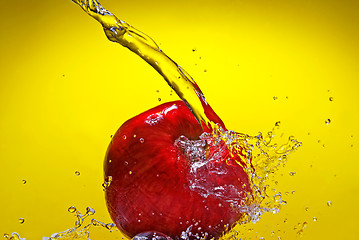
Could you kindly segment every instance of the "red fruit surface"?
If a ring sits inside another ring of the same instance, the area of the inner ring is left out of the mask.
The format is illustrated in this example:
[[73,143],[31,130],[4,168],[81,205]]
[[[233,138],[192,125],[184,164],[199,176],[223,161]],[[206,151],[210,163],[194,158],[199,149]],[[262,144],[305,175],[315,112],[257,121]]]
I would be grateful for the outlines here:
[[[198,140],[203,131],[201,127],[185,104],[181,101],[177,101],[163,104],[147,111],[125,122],[115,134],[108,148],[104,164],[105,179],[113,178],[106,190],[106,199],[109,212],[117,227],[130,237],[146,231],[157,231],[176,239],[183,237],[191,239],[204,236],[218,238],[227,226],[236,222],[244,214],[237,208],[241,201],[245,199],[243,192],[250,192],[248,177],[241,165],[237,163],[239,156],[230,156],[228,149],[220,150],[210,147],[206,147],[206,154],[216,157],[199,168],[193,168],[193,163],[175,141],[182,135],[191,140]],[[224,128],[224,124],[220,119],[211,109],[207,109],[208,118]],[[212,129],[205,129],[207,133]]]

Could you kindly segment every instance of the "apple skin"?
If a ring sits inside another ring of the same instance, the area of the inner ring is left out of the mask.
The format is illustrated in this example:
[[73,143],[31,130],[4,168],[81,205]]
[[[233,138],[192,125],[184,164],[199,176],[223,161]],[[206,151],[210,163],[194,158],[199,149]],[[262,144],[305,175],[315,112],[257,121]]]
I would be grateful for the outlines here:
[[[199,188],[192,188],[191,163],[183,153],[174,143],[182,135],[191,140],[198,140],[203,131],[211,133],[212,129],[208,128],[202,129],[200,125],[185,104],[181,101],[165,103],[147,111],[127,121],[121,126],[113,137],[107,151],[104,163],[105,179],[113,178],[110,184],[106,189],[105,193],[108,210],[113,221],[127,236],[133,237],[137,234],[148,231],[156,231],[167,235],[174,239],[180,239],[187,230],[186,238],[193,239],[197,237],[218,238],[226,228],[240,219],[243,214],[233,207],[228,200],[234,197],[239,203],[238,195],[233,196],[233,193],[222,193],[223,197],[219,197],[214,194],[204,195]],[[207,167],[200,169],[197,173],[202,179],[201,187],[232,186],[236,192],[251,192],[247,174],[237,162],[238,156],[230,157],[228,150],[217,153],[217,158]],[[225,129],[223,122],[208,105],[206,111],[208,118]],[[218,174],[221,169],[226,173]],[[209,152],[216,151],[209,148]]]

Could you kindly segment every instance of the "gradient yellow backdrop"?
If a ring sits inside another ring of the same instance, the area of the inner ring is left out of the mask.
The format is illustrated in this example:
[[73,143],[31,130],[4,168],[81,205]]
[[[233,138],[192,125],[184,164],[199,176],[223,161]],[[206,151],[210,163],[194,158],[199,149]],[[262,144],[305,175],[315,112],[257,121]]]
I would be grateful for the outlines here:
[[[265,214],[260,222],[245,227],[255,229],[247,234],[247,238],[293,239],[297,237],[297,224],[307,223],[301,239],[357,239],[358,211],[359,129],[359,1],[342,1],[228,0],[142,1],[101,0],[101,4],[119,17],[152,37],[166,53],[191,74],[200,86],[208,101],[230,129],[254,135],[271,129],[276,121],[281,121],[281,128],[287,135],[293,135],[304,143],[302,148],[292,155],[278,176],[278,189],[296,192],[286,196],[287,203],[278,215]],[[159,75],[141,59],[121,46],[108,41],[99,24],[69,0],[43,1],[3,0],[1,4],[0,27],[0,65],[1,69],[0,92],[0,234],[16,232],[27,239],[41,239],[74,226],[75,218],[66,210],[74,204],[82,213],[88,205],[96,210],[95,218],[101,221],[110,222],[101,185],[103,181],[102,162],[110,137],[125,120],[160,103],[177,99]],[[111,234],[103,229],[94,229],[91,236],[92,240],[117,239],[122,236],[119,232]],[[330,125],[325,124],[326,119],[331,119]],[[24,223],[19,223],[19,218],[24,218]],[[288,172],[297,172],[293,177]]]

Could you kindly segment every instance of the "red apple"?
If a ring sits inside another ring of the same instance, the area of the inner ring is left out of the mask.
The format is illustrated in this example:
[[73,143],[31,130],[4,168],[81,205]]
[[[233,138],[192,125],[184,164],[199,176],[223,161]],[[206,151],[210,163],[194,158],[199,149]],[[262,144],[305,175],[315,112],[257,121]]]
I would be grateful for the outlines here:
[[[106,189],[106,198],[108,209],[112,219],[123,232],[130,237],[146,231],[156,231],[167,235],[175,239],[185,238],[189,239],[202,238],[218,238],[224,230],[240,219],[244,214],[241,207],[246,203],[246,195],[251,192],[248,176],[243,168],[244,163],[239,164],[240,156],[236,154],[230,154],[223,141],[218,144],[213,144],[213,138],[200,136],[204,131],[210,133],[212,129],[208,128],[203,130],[191,112],[182,101],[178,101],[163,104],[147,111],[125,122],[115,134],[108,148],[104,164],[105,179],[113,179]],[[224,128],[224,124],[209,106],[206,110],[208,118]]]

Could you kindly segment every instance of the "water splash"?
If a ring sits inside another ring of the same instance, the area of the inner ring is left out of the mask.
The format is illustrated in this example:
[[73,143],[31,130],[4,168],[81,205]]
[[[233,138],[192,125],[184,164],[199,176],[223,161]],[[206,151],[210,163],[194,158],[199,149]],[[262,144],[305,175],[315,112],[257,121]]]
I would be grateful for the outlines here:
[[[274,214],[280,211],[281,207],[288,203],[282,198],[282,194],[275,189],[275,173],[286,163],[288,155],[299,148],[303,144],[291,136],[285,143],[280,144],[283,134],[278,134],[279,124],[275,124],[274,128],[264,136],[261,132],[255,136],[250,136],[246,134],[237,133],[230,130],[226,131],[217,125],[216,125],[212,134],[208,133],[203,133],[198,140],[190,140],[183,135],[176,140],[175,144],[186,156],[191,162],[191,171],[190,185],[192,190],[200,192],[205,197],[212,195],[219,198],[223,198],[230,203],[240,212],[248,214],[246,218],[241,219],[239,223],[257,222],[263,213],[270,212]],[[215,154],[226,150],[228,149],[232,156],[237,155],[241,157],[239,164],[243,166],[250,179],[251,187],[254,191],[249,197],[247,191],[239,191],[232,185],[215,186],[209,187],[206,180],[202,175],[196,173],[203,168],[213,172],[220,177],[226,175],[227,168],[219,168],[213,169],[212,162],[217,158]],[[209,156],[207,150],[209,148],[213,149],[217,148],[213,156]],[[251,200],[244,203],[238,199],[243,199],[243,194],[246,194],[245,198]],[[205,188],[202,184],[205,183]],[[226,144],[219,144],[224,142]]]
[[[75,239],[84,240],[90,240],[90,228],[94,227],[101,227],[105,228],[110,231],[118,230],[114,223],[110,223],[106,224],[95,219],[88,220],[89,216],[95,215],[95,210],[87,206],[85,214],[81,214],[81,212],[77,210],[74,206],[68,207],[69,212],[74,214],[75,218],[76,216],[75,226],[64,231],[57,233],[52,234],[50,237],[43,237],[43,240],[71,240]],[[24,238],[19,240],[25,240]]]

